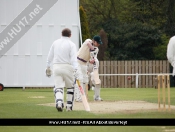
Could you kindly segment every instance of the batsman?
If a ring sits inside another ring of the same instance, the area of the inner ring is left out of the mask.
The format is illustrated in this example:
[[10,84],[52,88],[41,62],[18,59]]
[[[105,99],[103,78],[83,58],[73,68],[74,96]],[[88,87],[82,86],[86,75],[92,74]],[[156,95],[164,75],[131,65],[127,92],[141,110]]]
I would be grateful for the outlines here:
[[[81,86],[83,86],[83,90],[86,91],[86,87],[88,83],[87,65],[88,62],[92,64],[96,63],[95,62],[95,58],[91,58],[91,51],[92,53],[95,49],[95,47],[97,47],[101,45],[102,44],[101,37],[97,35],[96,34],[93,38],[93,40],[89,39],[86,39],[85,41],[80,48],[77,54],[77,57],[79,68],[80,69],[82,74],[80,78],[84,79],[79,81],[81,82]],[[81,99],[80,92],[78,88],[75,88],[75,101],[81,101]]]

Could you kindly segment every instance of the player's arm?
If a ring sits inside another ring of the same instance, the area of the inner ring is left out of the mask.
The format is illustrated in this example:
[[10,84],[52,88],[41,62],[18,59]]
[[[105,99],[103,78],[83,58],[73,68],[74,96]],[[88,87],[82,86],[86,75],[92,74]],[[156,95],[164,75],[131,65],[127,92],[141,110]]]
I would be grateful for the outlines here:
[[99,49],[96,47],[94,47],[94,50],[90,51],[90,57],[91,57],[89,62],[92,64],[94,64],[97,58],[98,53]]
[[70,49],[70,57],[71,61],[70,59],[71,63],[72,67],[73,65],[74,71],[74,75],[76,79],[81,80],[82,80],[81,76],[81,72],[78,66],[77,57],[77,52],[75,44],[72,44],[71,48]]
[[49,51],[49,53],[47,59],[47,67],[50,67],[51,65],[51,63],[53,59],[54,55],[54,52],[53,43]]
[[52,72],[50,68],[51,67],[51,63],[53,59],[54,54],[54,50],[53,45],[52,45],[49,51],[49,53],[47,59],[47,65],[46,69],[45,73],[46,71],[46,76],[49,77],[51,77]]
[[77,55],[77,52],[75,44],[73,46],[72,44],[70,51],[71,63],[73,67],[75,70],[78,69]]
[[167,49],[167,58],[169,62],[170,62],[173,67],[175,66],[175,37],[171,38],[168,44]]
[[92,40],[88,39],[86,41],[88,48],[89,46],[90,51],[93,50],[94,50],[94,46],[93,45]]

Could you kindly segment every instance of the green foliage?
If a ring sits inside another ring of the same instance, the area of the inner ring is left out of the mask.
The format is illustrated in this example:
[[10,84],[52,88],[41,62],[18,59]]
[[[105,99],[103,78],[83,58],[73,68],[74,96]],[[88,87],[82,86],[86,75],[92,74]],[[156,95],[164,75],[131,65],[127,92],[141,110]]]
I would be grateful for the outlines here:
[[89,28],[88,24],[87,17],[86,13],[83,7],[81,6],[80,5],[79,12],[80,10],[80,15],[81,27],[82,37],[82,41],[84,41],[88,38],[90,37]]
[[165,33],[171,37],[172,36],[175,34],[174,26],[175,24],[175,1],[173,0],[169,0],[167,1],[166,12],[166,17],[167,19],[165,24],[164,25],[164,29]]
[[166,54],[167,52],[167,46],[169,39],[169,37],[164,34],[161,36],[162,44],[161,45],[154,47],[153,51],[155,56],[155,59],[158,60],[166,60],[167,58]]
[[135,8],[135,4],[132,2],[131,4],[130,0],[129,1],[127,0],[80,0],[80,5],[82,5],[85,9],[87,12],[89,27],[91,35],[97,34],[102,28],[102,24],[111,19],[121,19],[121,21],[129,21],[133,20],[133,15],[132,17],[131,13]]
[[166,60],[167,59],[166,55],[167,47],[166,45],[161,45],[159,46],[154,48],[153,51],[154,49],[155,60]]
[[172,37],[175,33],[174,27],[175,25],[175,0],[153,0],[155,1],[149,0],[81,0],[80,4],[84,6],[87,11],[90,33],[91,36],[97,33],[100,29],[105,29],[105,31],[108,36],[108,49],[105,50],[105,54],[108,55],[108,59],[151,59],[166,59],[166,46],[167,42],[164,42],[164,39],[161,34],[165,34],[165,36]]
[[133,15],[134,19],[135,19],[140,22],[145,23],[156,26],[157,27],[162,27],[166,21],[166,9],[167,1],[163,0],[153,0],[155,1],[147,0],[130,0],[133,1],[136,5],[136,9],[134,11]]
[[97,58],[98,56],[98,60],[101,60],[99,61],[104,60],[107,58],[106,50],[108,46],[107,46],[108,44],[108,40],[106,32],[102,29],[101,31],[100,29],[99,36],[101,37],[103,44],[98,47],[99,48],[99,52]]
[[109,34],[108,38],[110,42],[108,45],[108,50],[110,55],[110,59],[125,60],[133,60],[154,59],[154,55],[153,48],[158,45],[161,44],[161,35],[158,29],[153,26],[147,25],[140,23],[136,23],[130,24],[117,22],[116,20],[111,20],[113,21],[108,21],[107,23],[102,26],[104,26],[104,30]]

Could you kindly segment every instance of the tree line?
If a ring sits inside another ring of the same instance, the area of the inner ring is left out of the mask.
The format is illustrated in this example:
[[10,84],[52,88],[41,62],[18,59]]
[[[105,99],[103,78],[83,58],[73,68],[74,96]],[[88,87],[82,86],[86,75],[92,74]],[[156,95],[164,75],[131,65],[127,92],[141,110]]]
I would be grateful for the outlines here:
[[99,48],[99,52],[98,56],[99,60],[163,60],[167,59],[166,56],[167,45],[169,40],[175,33],[175,0],[80,0],[80,15],[82,34],[82,39],[91,38],[97,34],[101,36],[103,43]]

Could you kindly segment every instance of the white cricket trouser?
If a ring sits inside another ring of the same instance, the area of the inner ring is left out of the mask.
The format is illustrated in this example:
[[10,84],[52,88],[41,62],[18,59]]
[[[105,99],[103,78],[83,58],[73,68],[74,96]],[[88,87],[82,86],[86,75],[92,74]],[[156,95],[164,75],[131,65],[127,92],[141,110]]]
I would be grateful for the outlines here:
[[53,89],[55,97],[55,103],[61,102],[63,105],[64,107],[64,88],[67,88],[67,99],[66,97],[67,102],[66,106],[71,107],[73,107],[74,93],[74,83],[75,79],[73,73],[74,72],[73,69],[72,65],[68,64],[54,64],[53,67],[53,72],[55,88]]
[[53,65],[53,69],[54,83],[56,88],[62,88],[67,87],[65,88],[70,88],[74,86],[74,83],[75,79],[73,73],[74,72],[73,69],[72,65],[66,64],[55,64]]
[[[85,93],[86,93],[86,86],[88,83],[88,78],[87,69],[87,65],[85,64],[79,64],[78,66],[79,68],[78,69],[80,70],[81,74],[79,77],[80,84],[82,87]],[[75,88],[75,100],[81,100],[81,97],[79,89],[76,83]]]
[[79,69],[80,69],[82,74],[80,75],[79,80],[81,82],[85,84],[89,83],[88,82],[88,78],[87,69],[87,65],[79,64],[78,65]]

